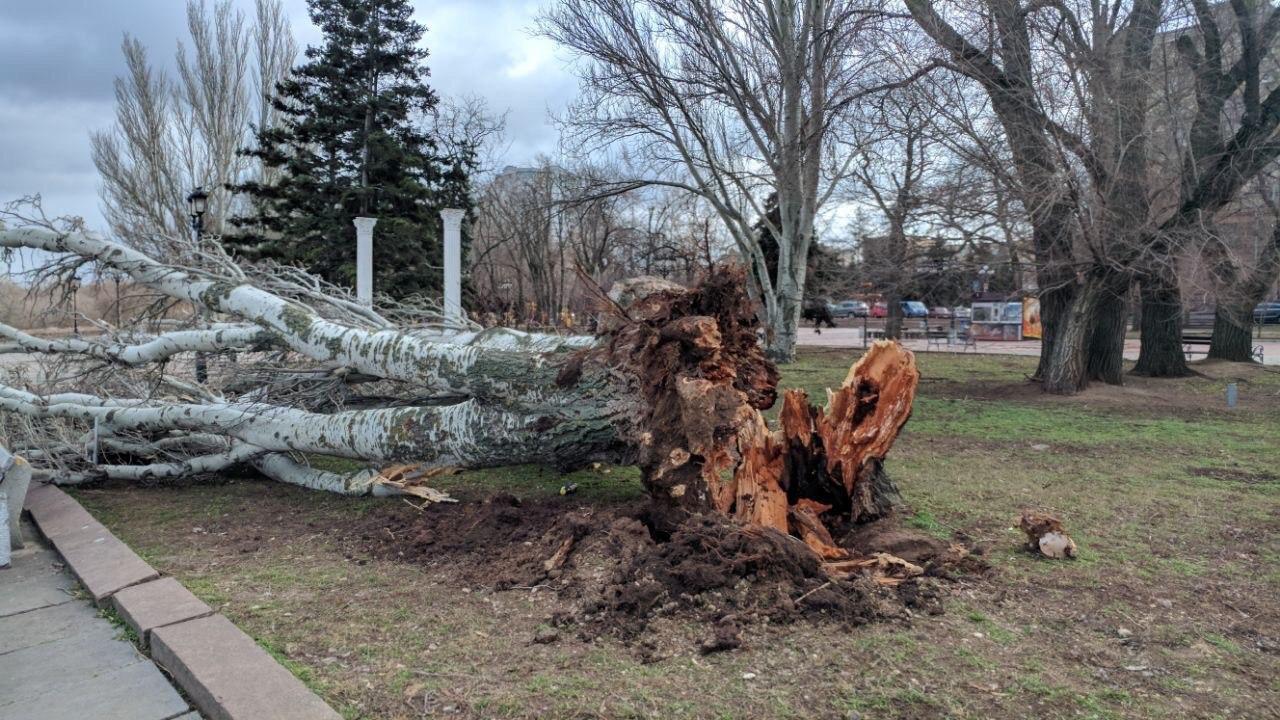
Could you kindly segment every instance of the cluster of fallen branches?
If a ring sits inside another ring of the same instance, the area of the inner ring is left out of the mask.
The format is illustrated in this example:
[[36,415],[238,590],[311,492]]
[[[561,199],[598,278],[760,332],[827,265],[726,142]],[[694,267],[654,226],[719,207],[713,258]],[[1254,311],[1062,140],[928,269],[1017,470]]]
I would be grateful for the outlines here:
[[[384,303],[377,309],[359,304],[346,292],[292,267],[263,264],[240,266],[215,244],[188,247],[180,262],[161,263],[129,247],[100,239],[38,211],[24,215],[12,204],[5,218],[26,227],[1,231],[0,248],[47,258],[26,273],[31,292],[55,292],[86,272],[119,274],[158,299],[117,327],[98,320],[88,336],[48,339],[0,323],[0,342],[8,353],[23,353],[0,385],[3,432],[59,483],[103,478],[146,480],[215,472],[246,463],[279,480],[348,493],[367,492],[372,472],[345,477],[307,467],[307,453],[377,462],[411,458],[432,465],[485,464],[500,435],[532,422],[527,415],[558,404],[543,384],[554,376],[534,351],[581,347],[591,341],[482,329],[473,323],[445,318],[426,302]],[[470,436],[472,425],[493,432],[494,438]],[[373,396],[362,395],[356,387],[371,387]]]

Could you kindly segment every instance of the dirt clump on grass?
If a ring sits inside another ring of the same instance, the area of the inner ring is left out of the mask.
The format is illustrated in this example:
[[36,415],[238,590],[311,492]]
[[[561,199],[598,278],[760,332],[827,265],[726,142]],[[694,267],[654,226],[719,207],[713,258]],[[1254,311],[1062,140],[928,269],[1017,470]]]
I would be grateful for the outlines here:
[[732,649],[741,626],[759,623],[784,624],[799,621],[828,622],[850,627],[877,620],[941,613],[945,582],[956,573],[982,572],[986,566],[970,554],[958,563],[955,544],[902,527],[890,518],[855,528],[840,542],[856,552],[892,552],[925,568],[925,574],[894,585],[878,584],[868,577],[833,578],[823,571],[821,559],[798,539],[767,528],[742,525],[726,518],[708,515],[690,517],[670,534],[656,537],[646,522],[645,506],[573,505],[557,499],[525,501],[504,493],[451,507],[368,517],[351,537],[371,555],[446,569],[462,585],[485,587],[495,591],[548,590],[557,600],[548,620],[561,628],[573,628],[584,638],[608,635],[628,641],[640,639],[655,618],[669,617],[705,623],[714,631],[703,645],[703,653]]
[[570,536],[574,541],[592,532],[595,508],[566,510],[564,503],[553,501],[522,501],[510,493],[497,493],[477,502],[463,502],[446,508],[429,508],[414,512],[370,516],[361,520],[355,535],[364,549],[376,558],[400,560],[424,565],[447,567],[463,584],[492,587],[497,590],[533,587],[560,576],[560,568],[547,568],[546,563]]
[[633,519],[619,519],[609,529],[607,546],[618,562],[612,573],[595,587],[585,588],[580,602],[570,617],[590,634],[607,633],[630,639],[643,631],[651,619],[666,615],[718,624],[728,618],[738,623],[785,622],[817,616],[855,626],[894,612],[890,607],[881,607],[881,597],[869,580],[832,580],[824,574],[818,557],[799,540],[769,529],[743,526],[721,518],[696,516],[684,521],[666,541],[654,541],[645,526]]

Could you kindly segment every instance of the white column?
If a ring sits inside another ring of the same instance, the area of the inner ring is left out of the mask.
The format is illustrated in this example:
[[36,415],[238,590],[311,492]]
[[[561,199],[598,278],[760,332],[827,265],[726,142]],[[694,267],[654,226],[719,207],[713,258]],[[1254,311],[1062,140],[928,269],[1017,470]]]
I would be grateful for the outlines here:
[[367,306],[372,306],[373,288],[373,230],[378,218],[362,217],[357,217],[352,219],[357,231],[357,300]]
[[444,296],[443,307],[446,317],[454,319],[462,319],[461,295],[461,243],[460,228],[466,210],[449,208],[440,211],[443,222]]

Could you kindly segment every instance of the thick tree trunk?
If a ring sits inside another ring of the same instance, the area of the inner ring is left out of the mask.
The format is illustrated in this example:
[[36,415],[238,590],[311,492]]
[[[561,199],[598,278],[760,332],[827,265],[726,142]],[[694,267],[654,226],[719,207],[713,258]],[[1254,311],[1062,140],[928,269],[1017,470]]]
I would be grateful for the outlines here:
[[1280,222],[1276,222],[1270,241],[1261,249],[1252,272],[1242,281],[1243,271],[1232,258],[1220,238],[1213,236],[1209,238],[1205,253],[1216,280],[1217,304],[1212,338],[1208,354],[1210,358],[1241,362],[1253,361],[1252,329],[1254,307],[1265,299],[1280,272]]
[[903,313],[901,304],[902,296],[894,287],[886,295],[885,338],[896,340],[901,338],[903,325]]
[[1117,274],[1109,278],[1101,291],[1095,311],[1095,317],[1087,348],[1086,372],[1089,381],[1099,381],[1106,384],[1119,385],[1123,383],[1123,353],[1126,330],[1127,292],[1129,284],[1127,276]]
[[288,348],[316,361],[339,363],[370,375],[411,383],[426,391],[480,398],[510,406],[535,409],[556,403],[554,379],[556,372],[539,354],[424,340],[420,334],[394,329],[372,331],[331,322],[305,306],[287,300],[245,282],[236,283],[198,277],[156,261],[135,250],[93,236],[75,233],[62,235],[41,229],[0,230],[0,247],[27,247],[55,253],[74,253],[128,274],[134,281],[166,295],[214,311],[234,315],[276,334]]
[[1055,394],[1074,394],[1087,388],[1091,378],[1116,385],[1122,382],[1122,373],[1125,309],[1124,294],[1129,282],[1127,274],[1095,269],[1074,290],[1070,304],[1061,318],[1048,362],[1041,362],[1044,374],[1041,378],[1042,390]]
[[1250,362],[1254,361],[1252,329],[1253,303],[1246,307],[1226,307],[1220,304],[1215,310],[1214,322],[1208,358],[1236,362]]
[[[1060,332],[1065,326],[1073,302],[1076,289],[1074,284],[1067,284],[1063,286],[1042,290],[1039,296],[1041,315],[1042,337],[1041,341],[1042,345],[1037,368],[1034,379],[1042,383],[1049,376]],[[1042,289],[1049,273],[1041,272],[1039,278]]]
[[1157,274],[1142,278],[1140,294],[1142,307],[1141,332],[1141,347],[1138,360],[1133,370],[1133,374],[1154,377],[1183,377],[1191,374],[1186,362],[1181,339],[1183,310],[1180,291],[1175,279],[1166,279]]
[[1056,394],[1075,394],[1088,386],[1088,355],[1099,305],[1103,298],[1104,280],[1092,274],[1073,294],[1072,301],[1061,319],[1042,381],[1042,389],[1046,392]]
[[802,306],[802,290],[796,290],[792,284],[780,282],[776,307],[776,317],[770,319],[771,326],[768,343],[768,356],[772,361],[785,364],[794,361],[796,344],[801,320]]

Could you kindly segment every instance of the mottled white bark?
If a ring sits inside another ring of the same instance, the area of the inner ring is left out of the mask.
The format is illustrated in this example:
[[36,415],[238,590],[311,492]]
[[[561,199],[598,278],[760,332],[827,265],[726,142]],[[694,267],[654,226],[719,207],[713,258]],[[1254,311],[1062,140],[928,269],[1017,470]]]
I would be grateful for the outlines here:
[[266,454],[268,450],[245,443],[234,443],[230,449],[223,452],[198,456],[178,461],[140,465],[98,464],[92,473],[72,473],[55,480],[55,484],[66,485],[104,478],[134,481],[142,481],[189,476],[222,471]]
[[47,354],[75,354],[129,366],[136,366],[165,361],[175,355],[186,352],[216,352],[226,350],[264,349],[278,343],[278,339],[272,332],[256,326],[242,326],[217,329],[188,330],[165,333],[140,343],[101,342],[75,338],[51,340],[32,336],[8,325],[0,324],[0,336],[11,339],[20,351]]
[[95,423],[106,432],[181,430],[225,435],[268,451],[298,451],[374,461],[415,461],[431,467],[486,467],[524,462],[558,464],[569,460],[616,459],[618,439],[612,417],[604,410],[587,409],[534,416],[519,414],[473,400],[441,407],[403,407],[321,414],[291,408],[241,403],[167,404],[88,399],[68,394],[45,397],[0,385],[0,409],[36,418],[62,418]]
[[558,371],[539,354],[471,345],[430,342],[413,333],[399,330],[367,330],[345,326],[325,319],[303,305],[294,303],[249,284],[201,279],[198,275],[156,262],[134,249],[82,233],[59,234],[39,227],[0,231],[0,247],[25,247],[57,253],[72,253],[126,273],[135,281],[168,296],[245,319],[277,334],[285,346],[310,358],[345,365],[368,375],[409,382],[429,391],[461,395],[530,408],[559,403],[553,382]]
[[346,495],[364,495],[371,493],[376,472],[367,469],[347,475],[322,470],[297,462],[285,453],[269,453],[253,459],[251,465],[268,477],[278,481],[311,489]]
[[588,348],[597,344],[597,338],[588,335],[570,336],[526,332],[509,328],[494,327],[481,331],[456,334],[443,341],[475,347],[533,353],[563,352]]

